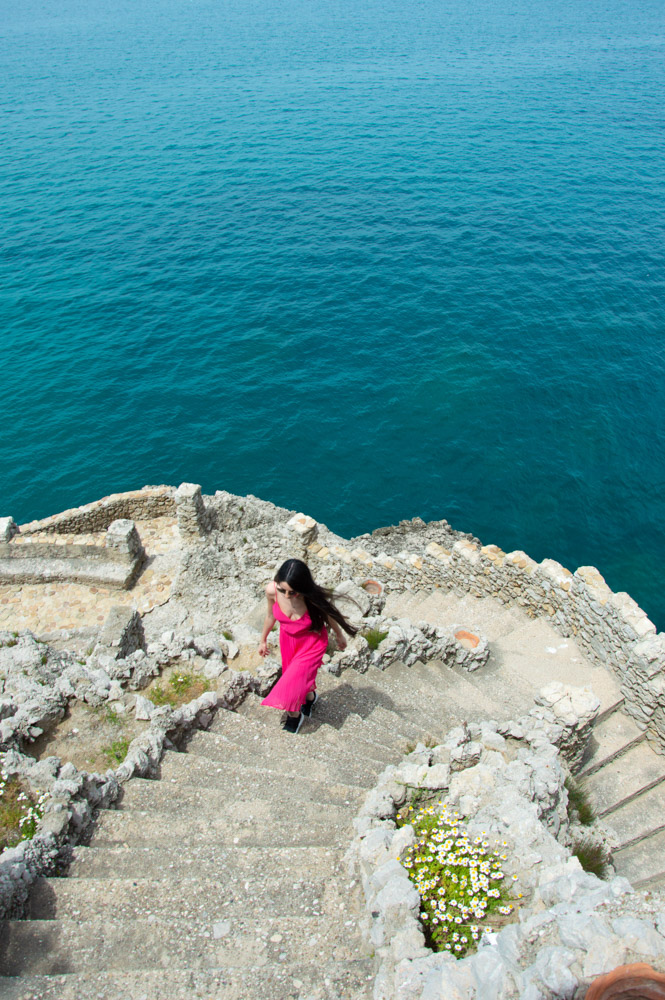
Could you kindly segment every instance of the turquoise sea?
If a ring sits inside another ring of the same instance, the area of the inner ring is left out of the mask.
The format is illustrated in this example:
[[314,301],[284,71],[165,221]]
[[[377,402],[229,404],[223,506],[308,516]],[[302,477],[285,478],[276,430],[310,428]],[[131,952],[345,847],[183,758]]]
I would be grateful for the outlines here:
[[484,540],[569,566],[596,564],[614,590],[628,590],[664,628],[665,492],[664,400],[665,338],[665,0],[356,0],[115,0],[0,0],[0,334],[2,338],[1,513],[22,521],[148,483],[192,481],[302,509],[346,536],[412,516],[443,518]]

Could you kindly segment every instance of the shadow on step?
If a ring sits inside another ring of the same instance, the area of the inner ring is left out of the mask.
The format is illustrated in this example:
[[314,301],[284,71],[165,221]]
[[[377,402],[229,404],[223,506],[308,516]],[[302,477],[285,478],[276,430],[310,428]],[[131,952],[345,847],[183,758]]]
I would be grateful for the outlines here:
[[372,713],[379,707],[391,713],[399,714],[399,708],[390,696],[374,687],[353,686],[347,682],[321,694],[321,702],[309,720],[311,725],[300,731],[314,733],[322,724],[340,731],[351,716],[355,716],[364,721],[370,720]]
[[5,921],[0,926],[0,975],[9,976],[30,975],[51,975],[66,974],[73,971],[73,967],[66,957],[67,949],[62,947],[62,928],[58,921],[36,923],[29,921]]

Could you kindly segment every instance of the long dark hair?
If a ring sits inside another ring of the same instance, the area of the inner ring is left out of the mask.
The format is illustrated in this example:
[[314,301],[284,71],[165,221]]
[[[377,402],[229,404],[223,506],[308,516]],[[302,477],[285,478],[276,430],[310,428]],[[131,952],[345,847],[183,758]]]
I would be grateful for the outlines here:
[[357,628],[350,624],[332,602],[330,592],[316,584],[306,563],[298,559],[292,558],[285,561],[278,570],[274,578],[276,583],[286,583],[297,593],[303,597],[312,623],[311,630],[315,632],[320,632],[330,619],[336,622],[349,636],[353,636],[358,632]]

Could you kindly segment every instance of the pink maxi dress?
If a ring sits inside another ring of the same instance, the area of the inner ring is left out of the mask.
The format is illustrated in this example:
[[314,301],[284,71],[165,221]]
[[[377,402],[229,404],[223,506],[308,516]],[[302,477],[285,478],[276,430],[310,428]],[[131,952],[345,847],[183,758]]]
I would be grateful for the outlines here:
[[273,615],[280,625],[279,638],[283,674],[261,704],[291,712],[297,712],[305,700],[308,693],[314,689],[317,673],[328,645],[328,634],[324,626],[319,633],[311,631],[311,620],[308,611],[299,619],[293,620],[286,615],[275,599],[273,606]]

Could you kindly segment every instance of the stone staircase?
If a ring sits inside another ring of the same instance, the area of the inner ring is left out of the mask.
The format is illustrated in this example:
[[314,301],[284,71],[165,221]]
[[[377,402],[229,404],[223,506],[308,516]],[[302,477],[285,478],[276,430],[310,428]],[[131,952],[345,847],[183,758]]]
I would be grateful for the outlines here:
[[538,689],[553,679],[592,686],[603,708],[583,776],[600,812],[618,833],[617,868],[638,884],[665,879],[660,854],[665,831],[657,805],[665,780],[665,760],[654,753],[622,709],[617,682],[608,672],[587,662],[571,640],[564,640],[547,625],[488,599],[460,598],[438,591],[390,596],[385,613],[477,628],[490,637],[492,652],[487,666],[471,675],[436,662],[358,674],[319,675],[320,704],[296,737],[281,732],[278,713],[263,708],[253,695],[235,712],[219,712],[209,731],[194,733],[183,752],[167,751],[158,780],[133,779],[127,783],[119,809],[101,814],[91,845],[76,847],[68,877],[42,879],[32,892],[30,920],[6,922],[0,936],[0,995],[7,1000],[78,1000],[82,996],[105,1000],[334,1000],[370,1000],[374,964],[357,928],[363,905],[359,887],[345,868],[344,856],[352,835],[352,819],[381,771],[422,738],[440,739],[449,728],[463,721],[515,718],[529,710]]
[[644,889],[665,886],[665,758],[654,751],[634,721],[617,707],[596,723],[592,740],[592,755],[579,775],[594,804],[597,815],[614,832],[617,845],[612,852],[617,873],[628,878],[635,887]]

